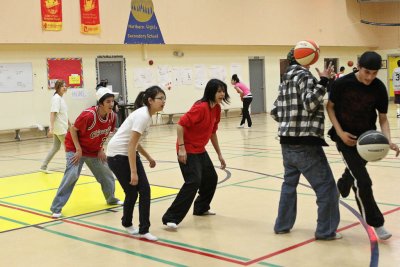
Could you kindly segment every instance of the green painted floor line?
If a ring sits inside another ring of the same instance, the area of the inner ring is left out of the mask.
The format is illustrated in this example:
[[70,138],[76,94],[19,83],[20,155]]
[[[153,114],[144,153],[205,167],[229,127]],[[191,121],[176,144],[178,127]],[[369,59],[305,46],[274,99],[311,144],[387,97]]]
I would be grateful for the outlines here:
[[138,253],[130,250],[120,248],[102,243],[94,241],[71,235],[56,231],[48,229],[41,229],[44,231],[61,236],[75,240],[98,246],[101,247],[117,251],[136,256],[150,260],[162,263],[171,266],[182,267],[186,267],[186,265],[184,265],[165,260],[147,255],[145,254]]
[[[266,188],[251,186],[246,186],[238,183],[236,184],[231,184],[234,186],[246,188],[253,189],[268,191],[279,192],[281,192],[281,190],[275,189]],[[382,202],[375,202],[380,205],[399,207],[400,205],[398,204],[388,203]],[[355,202],[356,200],[352,198],[340,198],[340,200],[345,201],[350,201]],[[315,194],[301,193],[297,192],[298,195],[313,196],[315,196]]]
[[0,204],[1,203],[8,205],[17,207],[22,208],[33,211],[47,215],[51,215],[53,213],[44,211],[43,210],[35,209],[34,208],[21,205],[20,205],[13,203],[7,202],[0,200]]
[[12,222],[18,224],[25,226],[29,226],[32,225],[21,221],[19,221],[9,218],[1,216],[0,215],[0,219],[1,219]]
[[[29,192],[15,195],[8,196],[0,198],[0,200],[5,199],[16,197],[29,195],[44,192],[58,190],[58,188],[51,188],[47,189],[41,190]],[[91,182],[78,183],[74,186],[88,185],[87,184],[99,183],[96,180]]]
[[258,262],[257,264],[265,266],[276,267],[284,267],[280,265],[277,265],[269,263],[262,262]]
[[[266,191],[279,192],[280,194],[281,190],[275,189],[265,188],[250,186],[241,185],[237,184],[238,185],[233,185],[235,186],[244,188],[260,190]],[[297,192],[298,195],[315,196],[315,194],[301,193]]]
[[[239,260],[244,261],[249,261],[250,259],[227,253],[213,250],[196,246],[191,245],[184,243],[174,241],[166,239],[159,238],[159,241],[170,244],[181,246],[187,248],[195,249],[201,251],[211,253],[216,255],[220,255]],[[110,230],[122,233],[126,233],[126,231],[121,229],[112,227],[105,225],[94,223],[79,219],[71,219],[69,220],[75,221],[93,226]]]
[[[252,260],[247,258],[227,253],[206,248],[195,246],[188,244],[161,238],[159,238],[159,241],[166,243],[175,245],[196,250],[209,253],[216,255],[224,256],[230,258],[240,260],[246,262]],[[81,218],[77,219],[78,218],[71,218],[68,220],[74,221],[92,226],[110,230],[121,233],[126,233],[126,231],[118,228],[112,227],[105,225],[86,221]],[[263,262],[263,265],[270,266],[279,266],[268,263]],[[54,225],[46,225],[46,228],[56,225],[57,224],[52,224]]]

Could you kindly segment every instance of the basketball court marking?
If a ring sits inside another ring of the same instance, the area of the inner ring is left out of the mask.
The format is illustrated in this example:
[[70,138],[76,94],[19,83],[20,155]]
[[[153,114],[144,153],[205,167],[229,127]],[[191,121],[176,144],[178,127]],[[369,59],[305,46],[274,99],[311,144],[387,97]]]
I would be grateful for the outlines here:
[[[38,172],[0,178],[0,185],[2,189],[0,193],[0,203],[11,205],[18,207],[29,207],[29,209],[37,213],[30,213],[5,210],[0,208],[2,216],[11,220],[7,223],[0,224],[0,233],[22,227],[27,227],[23,224],[18,226],[10,221],[20,221],[32,225],[36,225],[47,222],[51,220],[50,204],[49,201],[54,197],[64,173],[57,172],[50,174],[45,174]],[[81,215],[109,209],[116,206],[106,204],[99,184],[93,176],[81,175],[67,204],[63,210],[63,215],[69,217]],[[152,199],[174,195],[177,193],[177,189],[160,186],[155,186],[151,185],[151,195]],[[115,196],[123,196],[124,194],[120,187],[116,186]],[[36,217],[38,213],[45,214],[46,216]]]

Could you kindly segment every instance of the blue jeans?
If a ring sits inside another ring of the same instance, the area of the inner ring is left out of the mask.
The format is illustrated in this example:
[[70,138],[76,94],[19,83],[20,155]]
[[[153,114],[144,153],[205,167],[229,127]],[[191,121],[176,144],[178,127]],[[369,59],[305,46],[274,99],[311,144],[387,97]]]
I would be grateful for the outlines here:
[[74,164],[71,162],[75,152],[66,152],[66,156],[67,164],[63,179],[62,180],[51,206],[51,211],[54,213],[60,213],[62,209],[68,200],[80,175],[83,164],[86,163],[86,164],[100,184],[105,198],[108,204],[112,205],[117,203],[120,199],[115,198],[114,194],[115,190],[115,182],[114,177],[110,169],[108,168],[107,163],[103,163],[99,158],[89,157],[82,156],[78,164]]
[[283,161],[285,171],[284,176],[284,181],[282,185],[278,212],[278,216],[275,223],[274,232],[288,231],[292,228],[296,220],[297,206],[297,194],[296,190],[301,173],[307,180],[316,194],[317,200],[318,212],[317,227],[315,233],[315,238],[326,238],[334,236],[340,220],[340,216],[338,202],[339,196],[333,175],[324,152],[321,146],[293,145],[281,144],[282,149]]

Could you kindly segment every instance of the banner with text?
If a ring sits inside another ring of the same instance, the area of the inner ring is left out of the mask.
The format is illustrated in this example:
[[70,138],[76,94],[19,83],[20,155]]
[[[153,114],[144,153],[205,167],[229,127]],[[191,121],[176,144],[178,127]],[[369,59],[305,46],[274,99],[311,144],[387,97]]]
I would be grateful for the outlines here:
[[81,20],[81,33],[86,34],[99,34],[101,30],[100,27],[99,5],[99,0],[80,0]]
[[164,44],[164,40],[159,27],[156,16],[154,12],[154,6],[152,0],[131,0],[131,10],[128,24],[124,44]]
[[41,4],[42,26],[42,30],[47,31],[61,31],[62,29],[62,0],[41,0]]

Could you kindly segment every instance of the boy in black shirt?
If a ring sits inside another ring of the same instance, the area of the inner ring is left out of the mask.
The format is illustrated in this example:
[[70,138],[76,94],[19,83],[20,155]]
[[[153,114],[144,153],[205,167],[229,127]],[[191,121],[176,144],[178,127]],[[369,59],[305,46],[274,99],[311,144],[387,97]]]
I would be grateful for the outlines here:
[[388,139],[392,150],[396,151],[396,158],[399,154],[399,147],[395,144],[391,142],[390,129],[387,117],[388,103],[388,97],[385,85],[376,77],[381,66],[381,56],[374,52],[369,51],[364,53],[359,60],[358,67],[359,71],[345,76],[339,79],[334,82],[329,96],[329,100],[327,106],[327,111],[333,126],[328,133],[336,144],[338,150],[341,154],[346,165],[345,171],[337,183],[338,188],[340,193],[344,198],[348,196],[352,187],[355,193],[357,204],[363,217],[369,225],[374,227],[377,234],[380,239],[385,240],[392,236],[384,227],[384,218],[375,201],[372,190],[372,182],[370,177],[366,168],[367,161],[361,158],[356,149],[357,138],[366,131],[371,130],[376,130],[376,121],[379,116],[379,122],[382,132]]

